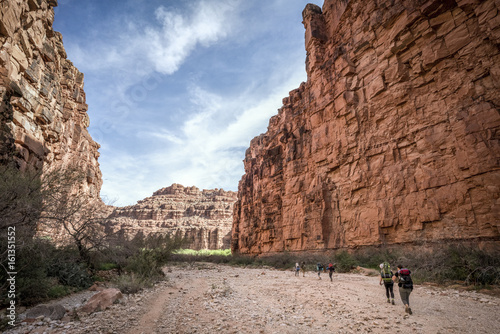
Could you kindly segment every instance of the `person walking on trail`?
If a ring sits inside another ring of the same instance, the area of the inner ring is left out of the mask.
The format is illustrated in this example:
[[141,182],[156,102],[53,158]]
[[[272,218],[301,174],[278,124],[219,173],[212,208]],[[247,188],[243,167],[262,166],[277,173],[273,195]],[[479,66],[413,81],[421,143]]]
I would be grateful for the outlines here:
[[327,267],[327,269],[329,273],[329,277],[331,281],[333,281],[332,277],[333,275],[333,271],[334,273],[335,269],[332,263],[329,263]]
[[397,265],[398,269],[393,278],[394,281],[398,280],[398,285],[401,299],[403,303],[405,308],[405,312],[411,315],[412,311],[410,307],[409,297],[413,289],[413,284],[411,276],[411,272],[409,269],[405,268],[401,265]]
[[306,269],[306,265],[304,260],[301,264],[300,269],[302,270],[303,276],[304,277],[305,277]]
[[393,288],[394,284],[393,278],[394,274],[391,270],[389,263],[385,262],[379,265],[381,270],[380,275],[380,280],[379,284],[384,286],[386,291],[387,303],[391,303],[391,301],[393,306],[395,304]]
[[322,270],[323,272],[323,265],[321,263],[317,263],[318,278],[321,279],[320,275],[321,273]]
[[299,276],[300,266],[298,262],[295,264],[295,276]]

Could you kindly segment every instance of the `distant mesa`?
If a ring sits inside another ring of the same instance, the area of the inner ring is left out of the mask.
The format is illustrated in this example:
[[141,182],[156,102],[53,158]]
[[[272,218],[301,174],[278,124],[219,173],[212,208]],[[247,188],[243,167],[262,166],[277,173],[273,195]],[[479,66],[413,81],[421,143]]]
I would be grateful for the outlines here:
[[117,231],[122,229],[128,237],[132,237],[139,233],[146,235],[151,234],[158,234],[185,237],[189,243],[186,247],[194,250],[207,249],[226,249],[230,248],[233,208],[238,193],[219,189],[202,191],[195,187],[187,187],[177,184],[172,185],[154,192],[153,196],[141,200],[135,205],[114,208],[109,218],[110,230]]

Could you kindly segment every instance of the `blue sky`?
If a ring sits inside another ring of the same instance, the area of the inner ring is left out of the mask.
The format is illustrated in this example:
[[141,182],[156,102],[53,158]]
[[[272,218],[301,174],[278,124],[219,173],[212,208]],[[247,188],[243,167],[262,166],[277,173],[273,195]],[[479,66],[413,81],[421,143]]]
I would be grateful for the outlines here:
[[101,146],[99,161],[104,180],[101,195],[106,202],[121,206],[133,204],[159,189],[175,183],[206,189],[220,188],[237,191],[238,183],[244,173],[243,159],[251,139],[267,130],[268,121],[282,105],[282,99],[306,80],[304,38],[301,12],[310,0],[176,0],[59,0],[59,6],[55,8],[54,29],[62,33],[67,56],[85,76],[85,89],[91,123],[88,131]]

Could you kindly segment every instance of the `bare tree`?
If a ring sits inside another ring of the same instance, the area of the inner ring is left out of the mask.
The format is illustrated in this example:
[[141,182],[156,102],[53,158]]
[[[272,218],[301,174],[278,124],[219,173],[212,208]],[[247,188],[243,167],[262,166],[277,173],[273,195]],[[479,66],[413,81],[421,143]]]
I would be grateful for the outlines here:
[[103,246],[105,237],[104,231],[107,212],[106,206],[100,201],[81,195],[80,188],[85,174],[75,168],[69,168],[62,172],[54,172],[48,173],[44,176],[42,184],[43,202],[43,210],[40,218],[39,235],[52,238],[55,243],[59,245],[72,244],[78,249],[80,259],[85,262],[88,268],[92,269],[91,252]]

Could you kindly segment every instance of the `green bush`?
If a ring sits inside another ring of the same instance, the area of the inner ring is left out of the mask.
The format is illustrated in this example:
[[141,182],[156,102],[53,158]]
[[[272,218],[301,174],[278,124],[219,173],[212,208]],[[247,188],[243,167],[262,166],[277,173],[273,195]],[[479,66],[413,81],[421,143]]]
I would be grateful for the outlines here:
[[30,305],[45,301],[48,297],[48,291],[55,281],[47,276],[47,268],[48,260],[53,254],[55,247],[45,240],[34,239],[27,242],[21,247],[18,248],[16,254],[16,267],[17,271],[16,282],[16,294],[17,302],[22,305]]
[[152,286],[154,282],[154,280],[150,278],[141,276],[134,273],[126,274],[118,276],[114,281],[115,286],[123,293],[127,294],[131,294],[136,293],[140,291],[145,288],[148,288]]
[[229,263],[233,265],[243,266],[247,266],[253,264],[255,260],[256,259],[250,256],[238,255],[233,255]]
[[50,287],[47,294],[49,299],[54,299],[58,298],[71,294],[73,291],[70,287],[62,285],[54,285]]
[[385,247],[370,247],[357,251],[352,254],[355,260],[357,266],[379,270],[379,265],[384,262],[394,263],[394,269],[399,256],[399,251],[396,249],[389,249]]
[[398,262],[412,269],[413,276],[417,282],[429,281],[443,284],[457,282],[463,283],[469,285],[483,286],[488,285],[496,285],[500,284],[500,257],[493,252],[481,250],[473,245],[465,244],[451,244],[443,247],[429,247],[400,258]]
[[350,271],[355,267],[357,266],[357,262],[351,254],[344,250],[341,251],[336,253],[334,257],[335,261],[336,271],[341,273]]
[[48,276],[57,278],[60,284],[67,286],[79,288],[84,289],[89,287],[94,283],[89,273],[84,264],[73,262],[62,262],[58,261],[50,265],[47,272]]
[[180,249],[173,252],[173,254],[189,255],[198,256],[231,256],[231,250],[229,249],[209,250],[206,249],[200,250],[184,249]]
[[119,268],[117,267],[119,266],[115,263],[111,263],[108,262],[104,263],[100,263],[97,267],[96,265],[97,270],[106,271]]
[[162,268],[162,263],[159,261],[157,252],[156,250],[144,249],[137,254],[132,257],[129,261],[125,268],[125,270],[129,272],[134,273],[141,277],[157,277],[163,275]]

